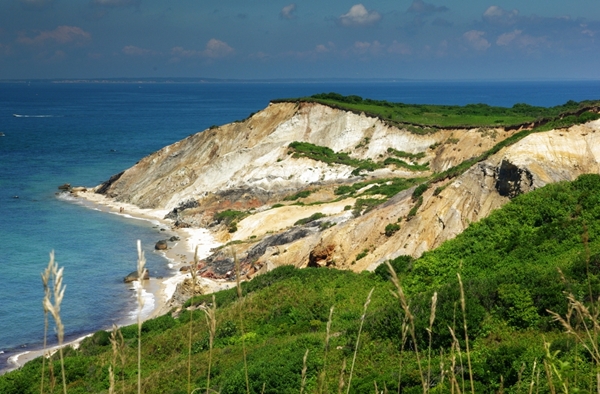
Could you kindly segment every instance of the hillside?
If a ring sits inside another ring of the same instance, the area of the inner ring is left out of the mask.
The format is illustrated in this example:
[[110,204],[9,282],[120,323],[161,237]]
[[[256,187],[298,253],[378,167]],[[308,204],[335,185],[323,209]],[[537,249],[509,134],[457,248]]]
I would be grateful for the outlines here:
[[[493,107],[441,107],[436,110],[447,119],[461,113],[460,122],[482,121],[477,111],[484,111],[488,121],[504,116],[508,126],[451,125],[444,129],[422,124],[421,129],[384,118],[339,108],[349,103],[324,103],[303,100],[278,102],[242,121],[206,130],[158,151],[99,187],[97,191],[119,201],[147,208],[169,210],[168,217],[179,227],[208,227],[224,243],[231,243],[242,263],[242,274],[250,276],[279,265],[312,266],[330,266],[357,271],[374,268],[386,260],[402,255],[417,257],[461,233],[471,223],[480,220],[515,196],[553,182],[574,179],[582,173],[598,173],[600,124],[596,119],[597,103],[571,103],[550,109],[519,105],[514,107],[519,116],[508,117],[509,109]],[[208,268],[202,275],[220,277],[232,270],[233,260],[228,252],[214,254],[205,263]],[[367,109],[384,111],[390,106],[372,104]],[[422,111],[434,113],[437,107],[427,106]],[[412,193],[420,184],[419,197]]]
[[[224,245],[199,264],[201,277],[241,281],[240,298],[235,289],[202,296],[142,325],[142,380],[145,393],[188,393],[188,365],[191,369],[190,387],[225,393],[252,392],[337,392],[341,380],[356,393],[375,391],[430,392],[475,392],[519,392],[530,386],[545,392],[596,387],[592,378],[600,363],[595,344],[598,340],[597,308],[600,242],[598,238],[600,177],[600,118],[597,102],[570,103],[549,109],[520,104],[510,109],[480,105],[460,107],[413,106],[326,94],[300,99],[276,101],[242,121],[205,130],[155,152],[92,190],[115,201],[164,212],[175,228],[206,227]],[[137,326],[122,327],[123,344],[112,351],[108,332],[98,332],[77,350],[67,350],[66,366],[70,392],[108,392],[108,365],[116,369],[115,380],[129,392],[136,390]],[[0,378],[0,392],[17,393],[40,392],[41,360],[36,360]],[[569,336],[550,310],[572,319]],[[399,281],[391,281],[386,262],[394,266]],[[212,337],[206,326],[214,312]]]
[[[223,393],[246,393],[245,367],[252,393],[337,392],[341,375],[353,393],[373,392],[375,388],[406,392],[451,392],[450,384],[470,392],[471,378],[475,392],[517,392],[527,386],[544,393],[566,386],[571,390],[595,387],[596,353],[585,348],[598,339],[596,329],[587,337],[583,326],[593,322],[580,314],[583,301],[595,312],[598,304],[587,301],[600,295],[599,269],[600,237],[600,175],[583,175],[573,182],[558,182],[517,197],[439,248],[415,260],[405,256],[392,261],[408,298],[410,316],[392,294],[397,292],[384,265],[372,273],[357,274],[348,271],[281,267],[241,285],[243,299],[239,299],[235,289],[216,293],[214,342],[212,347],[203,309],[214,306],[211,295],[194,298],[189,307],[142,324],[142,386],[145,393],[187,393],[187,366],[191,359],[191,388],[205,389],[211,355],[211,390]],[[105,392],[108,388],[108,365],[114,365],[117,389],[123,384],[127,393],[136,390],[137,327],[123,327],[124,349],[116,351],[125,358],[113,357],[108,333],[100,332],[85,341],[78,350],[68,350],[65,362],[70,393]],[[39,393],[41,360],[37,360],[0,378],[1,393]],[[579,326],[569,335],[548,311],[571,316],[571,321]],[[468,345],[463,327],[460,286],[456,273],[462,276]],[[436,295],[433,321],[430,304],[435,291]],[[58,371],[61,365],[55,360],[53,370]],[[365,308],[369,290],[374,290]],[[570,304],[567,299],[568,294],[575,295]]]

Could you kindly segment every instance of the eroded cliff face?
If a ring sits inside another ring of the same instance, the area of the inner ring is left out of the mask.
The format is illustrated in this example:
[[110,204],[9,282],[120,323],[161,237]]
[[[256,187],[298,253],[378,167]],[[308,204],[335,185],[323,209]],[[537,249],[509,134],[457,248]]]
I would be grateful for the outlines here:
[[[218,210],[231,206],[239,208],[257,207],[312,184],[338,183],[352,181],[352,167],[339,165],[333,166],[326,163],[305,159],[295,159],[287,154],[289,144],[296,140],[328,147],[337,152],[348,152],[353,158],[378,160],[387,155],[389,148],[411,153],[425,152],[426,156],[419,162],[430,162],[431,171],[440,171],[457,164],[467,158],[487,150],[499,140],[514,133],[498,130],[487,135],[476,130],[443,130],[427,135],[419,135],[387,125],[378,119],[310,103],[277,103],[241,122],[233,123],[198,133],[148,156],[101,188],[103,193],[120,201],[132,203],[143,208],[160,208],[173,209],[191,200],[204,201],[203,206],[212,205]],[[422,174],[402,169],[379,169],[372,175],[414,177]]]
[[[585,125],[530,135],[521,141],[502,150],[488,159],[475,165],[456,179],[444,185],[436,185],[424,193],[422,206],[411,220],[404,220],[413,204],[410,191],[401,193],[385,204],[357,219],[338,225],[335,230],[324,233],[321,240],[312,253],[319,254],[323,250],[329,250],[328,255],[324,262],[335,262],[335,266],[357,270],[372,269],[387,259],[403,255],[419,256],[461,233],[471,223],[482,219],[514,197],[553,182],[571,181],[584,173],[600,173],[600,121],[595,121]],[[383,234],[387,223],[397,223],[399,217],[401,229],[389,238]],[[353,264],[355,257],[365,249],[370,250],[367,255]],[[444,187],[438,194],[435,187]]]
[[[420,135],[389,126],[377,119],[311,103],[275,103],[244,121],[204,131],[167,147],[143,159],[136,165],[103,185],[101,191],[117,200],[145,207],[171,210],[170,217],[179,225],[211,226],[221,241],[237,241],[235,249],[248,277],[277,265],[326,266],[356,270],[372,269],[385,260],[404,254],[416,257],[461,233],[471,223],[482,219],[514,197],[553,182],[572,180],[584,173],[598,173],[600,169],[600,121],[563,130],[533,134],[477,164],[455,179],[444,181],[427,189],[414,216],[408,214],[417,203],[412,196],[413,189],[403,191],[366,213],[352,212],[356,197],[339,198],[334,192],[337,186],[375,178],[416,178],[442,171],[480,154],[516,132],[499,129],[443,130],[430,134]],[[288,154],[288,145],[295,140],[328,147],[337,152],[346,152],[353,158],[381,162],[390,155],[389,148],[414,154],[424,153],[418,164],[429,163],[429,171],[418,172],[390,166],[357,176],[351,174],[354,168],[344,165],[334,165]],[[213,213],[230,208],[246,211],[247,216],[236,224],[236,231],[231,233],[223,226],[214,224]],[[219,251],[205,262],[208,266],[221,267],[209,271],[213,276],[231,269],[232,259],[223,251]],[[301,205],[283,201],[283,197],[308,188],[314,192],[308,197],[300,199]],[[388,224],[399,224],[400,230],[386,234]],[[316,214],[323,216],[304,224],[297,222]]]

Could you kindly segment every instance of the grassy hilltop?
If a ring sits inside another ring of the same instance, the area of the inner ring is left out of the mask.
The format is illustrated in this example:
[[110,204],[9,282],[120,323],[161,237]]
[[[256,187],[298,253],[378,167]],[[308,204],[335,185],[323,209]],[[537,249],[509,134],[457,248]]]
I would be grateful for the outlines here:
[[[285,265],[232,289],[212,295],[198,296],[188,301],[183,310],[144,322],[141,328],[141,380],[143,393],[219,392],[224,393],[328,393],[345,392],[460,393],[525,393],[590,392],[600,389],[599,313],[600,279],[600,175],[590,174],[571,182],[555,183],[517,197],[485,219],[471,225],[465,232],[416,260],[404,255],[389,262],[395,274],[382,264],[375,272],[356,273],[323,268],[296,269]],[[329,94],[306,98],[358,111],[385,114],[392,121],[414,122],[420,130],[445,125],[512,125],[537,122],[538,128],[525,130],[503,144],[512,143],[532,132],[599,118],[590,110],[596,103],[571,103],[548,109],[518,105],[510,109],[482,106],[464,107],[408,106]],[[122,340],[111,346],[110,333],[100,331],[84,341],[78,350],[68,349],[65,353],[65,374],[68,393],[108,393],[110,386],[109,365],[114,374],[114,392],[137,392],[138,326],[121,327]],[[18,370],[0,376],[0,393],[39,393],[42,380],[42,359],[34,360]],[[62,392],[61,366],[57,356],[45,367],[44,392]],[[328,151],[318,152],[313,146],[295,145],[295,152],[303,156],[320,155],[326,160],[347,160]],[[450,174],[459,173],[481,158],[475,158]],[[436,174],[429,180],[451,175]]]

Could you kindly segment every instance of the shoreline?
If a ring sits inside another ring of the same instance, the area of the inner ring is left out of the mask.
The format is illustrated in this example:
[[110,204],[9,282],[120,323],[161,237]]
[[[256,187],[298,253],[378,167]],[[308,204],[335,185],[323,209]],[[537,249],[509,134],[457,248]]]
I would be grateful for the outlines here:
[[[85,192],[79,191],[73,194],[69,200],[76,202],[88,208],[111,214],[115,214],[132,219],[148,221],[165,229],[165,234],[175,235],[179,237],[179,241],[169,242],[169,249],[158,251],[161,256],[168,261],[168,266],[174,273],[168,277],[152,278],[142,284],[144,291],[152,295],[153,305],[152,310],[143,314],[141,320],[145,321],[168,313],[174,307],[170,303],[178,284],[191,277],[190,273],[183,273],[178,270],[183,266],[193,264],[196,247],[198,247],[198,255],[201,259],[207,257],[212,249],[221,245],[214,238],[206,228],[189,228],[173,229],[171,220],[163,218],[169,211],[157,209],[143,209],[131,204],[117,202],[103,195],[96,194],[93,188]],[[53,353],[61,347],[55,344],[45,350],[41,348],[24,351],[8,357],[6,362],[7,368],[0,370],[0,375],[20,368],[28,362],[49,353]],[[236,283],[200,278],[205,295],[232,287]],[[130,312],[127,318],[117,326],[119,327],[137,323],[137,309]],[[72,346],[76,349],[84,339],[94,334],[90,333],[64,343],[62,347]],[[139,281],[133,281],[134,288]]]

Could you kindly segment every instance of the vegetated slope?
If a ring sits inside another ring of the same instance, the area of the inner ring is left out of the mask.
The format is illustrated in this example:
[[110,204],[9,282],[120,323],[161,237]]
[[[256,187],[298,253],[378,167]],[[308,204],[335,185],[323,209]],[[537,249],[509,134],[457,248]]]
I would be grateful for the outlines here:
[[[566,384],[570,390],[592,391],[596,386],[595,373],[597,366],[582,344],[577,342],[550,316],[548,309],[566,315],[568,307],[565,291],[595,310],[589,301],[600,296],[600,176],[589,174],[570,182],[558,182],[519,196],[461,234],[415,261],[406,255],[392,261],[406,292],[414,322],[414,335],[402,328],[413,325],[389,290],[394,290],[384,265],[372,273],[358,274],[340,270],[279,268],[242,285],[244,300],[239,302],[235,289],[216,293],[217,323],[210,388],[222,393],[246,393],[243,349],[245,345],[251,393],[299,392],[305,377],[304,392],[337,392],[341,374],[347,385],[359,331],[360,337],[350,393],[372,392],[375,386],[396,391],[400,384],[402,392],[422,392],[422,382],[436,392],[449,392],[452,380],[469,391],[471,372],[476,392],[517,391],[527,386],[544,393]],[[192,387],[204,392],[207,381],[209,338],[203,311],[193,308],[172,316],[168,315],[146,322],[142,328],[142,380],[144,393],[186,393],[190,315],[194,315],[191,345]],[[124,378],[126,391],[133,391],[136,384],[136,326],[122,328],[125,339],[125,367],[112,359],[107,333],[100,332],[85,341],[79,350],[69,350],[66,362],[70,393],[105,392],[108,386],[108,366],[115,362],[117,389]],[[40,359],[0,378],[0,393],[39,393]],[[458,272],[462,278],[470,352],[467,360]],[[188,305],[212,304],[211,295],[194,298]],[[432,295],[437,292],[434,321],[430,324]],[[375,288],[363,320],[364,304],[370,289]],[[328,322],[331,306],[335,306],[329,331]],[[577,330],[585,337],[582,319]],[[453,340],[450,329],[454,330],[458,342]],[[54,373],[61,368],[54,360]]]
[[275,102],[296,101],[321,103],[333,107],[378,117],[393,125],[407,126],[416,133],[430,133],[441,128],[470,128],[480,126],[488,127],[492,126],[516,128],[540,126],[549,122],[571,115],[578,115],[589,110],[598,111],[599,101],[584,101],[579,103],[571,100],[564,104],[552,107],[540,107],[529,105],[525,103],[518,103],[511,107],[500,107],[479,103],[475,103],[462,106],[393,103],[381,100],[365,99],[357,95],[345,96],[333,92],[323,93],[297,99],[277,100]]

